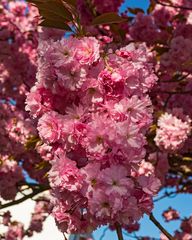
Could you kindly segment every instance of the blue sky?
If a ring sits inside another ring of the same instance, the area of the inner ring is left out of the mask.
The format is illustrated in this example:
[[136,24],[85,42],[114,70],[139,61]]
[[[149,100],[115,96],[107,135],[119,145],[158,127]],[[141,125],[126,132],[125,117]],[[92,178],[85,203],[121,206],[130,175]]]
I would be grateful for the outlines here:
[[137,7],[138,9],[138,7],[143,9],[146,10],[148,8],[149,4],[149,0],[126,0],[122,6],[122,10],[123,9],[128,6],[129,7],[133,8]]

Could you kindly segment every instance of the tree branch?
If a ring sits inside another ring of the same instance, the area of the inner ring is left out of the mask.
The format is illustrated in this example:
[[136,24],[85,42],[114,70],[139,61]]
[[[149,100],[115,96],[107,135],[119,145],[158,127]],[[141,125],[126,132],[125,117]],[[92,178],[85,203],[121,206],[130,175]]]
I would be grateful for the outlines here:
[[161,200],[167,197],[173,197],[177,195],[179,193],[181,193],[181,191],[176,190],[178,191],[173,191],[169,193],[167,192],[165,192],[165,194],[161,196],[160,197],[153,200],[153,202],[156,202]]
[[117,223],[115,224],[116,228],[116,232],[118,237],[118,240],[123,240],[122,228],[121,227],[119,223]]
[[191,89],[190,91],[158,91],[158,93],[167,94],[173,94],[171,95],[178,94],[192,94],[192,93]]
[[184,6],[179,6],[167,4],[162,2],[158,0],[156,0],[156,3],[163,6],[170,7],[178,9],[188,10],[192,10],[192,8]]
[[170,240],[174,240],[173,236],[169,233],[167,231],[157,220],[152,213],[151,213],[149,217],[151,221],[155,224],[157,228],[159,228],[164,235]]
[[21,203],[31,198],[32,198],[40,193],[44,192],[45,191],[51,189],[47,187],[40,187],[42,188],[33,190],[33,192],[19,199],[11,201],[11,202],[6,203],[2,205],[0,205],[0,209],[2,209],[16,205]]

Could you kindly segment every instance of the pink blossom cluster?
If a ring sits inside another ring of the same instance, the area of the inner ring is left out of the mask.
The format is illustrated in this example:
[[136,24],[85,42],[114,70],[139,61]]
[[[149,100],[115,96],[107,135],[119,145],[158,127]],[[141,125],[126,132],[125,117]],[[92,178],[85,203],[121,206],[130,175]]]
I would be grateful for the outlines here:
[[[132,39],[136,41],[142,42],[146,42],[149,46],[150,45],[154,44],[159,41],[164,42],[168,37],[169,36],[167,32],[162,28],[161,27],[162,21],[164,25],[165,24],[168,24],[169,17],[169,11],[168,13],[163,9],[162,8],[154,10],[154,15],[144,15],[143,13],[139,12],[136,16],[133,23],[130,27],[129,29],[129,33]],[[159,18],[163,20],[159,21]],[[168,18],[164,18],[165,16],[168,17]]]
[[14,222],[10,225],[9,225],[7,233],[5,235],[5,240],[13,240],[17,239],[18,240],[22,240],[24,235],[24,228],[22,223],[16,222]]
[[49,199],[44,198],[40,199],[42,198],[38,199],[35,206],[34,211],[32,214],[31,220],[28,228],[27,231],[26,235],[31,237],[36,231],[38,233],[42,231],[43,227],[43,223],[47,217],[48,215],[49,210],[50,212],[49,205]]
[[133,25],[130,29],[130,34],[134,40],[140,41],[151,42],[153,39],[153,41],[156,39],[158,32],[154,21],[151,16],[146,16],[142,13],[138,13],[135,19],[135,21]]
[[17,192],[17,183],[18,183],[23,180],[23,175],[21,166],[18,165],[17,162],[12,159],[8,159],[7,157],[3,156],[0,155],[0,195],[3,199],[8,200],[12,199],[16,196]]
[[1,42],[0,71],[1,75],[0,79],[1,93],[0,97],[8,100],[11,98],[17,101],[17,106],[23,106],[26,91],[29,86],[34,83],[36,70],[36,63],[37,33],[37,19],[33,17],[38,13],[36,9],[30,6],[24,1],[2,1],[1,5],[2,7],[2,12],[0,18],[0,38]]
[[[22,180],[19,173],[24,169],[31,177],[41,182],[46,182],[46,178],[43,177],[48,168],[38,170],[37,167],[42,161],[40,154],[42,157],[46,157],[45,146],[39,146],[41,150],[39,150],[40,156],[36,151],[30,147],[30,142],[34,143],[33,142],[34,136],[37,136],[37,132],[33,123],[29,118],[25,116],[26,114],[22,108],[21,109],[9,103],[0,103],[1,110],[0,112],[0,116],[2,120],[0,122],[0,128],[1,132],[0,137],[1,143],[0,150],[0,154],[2,163],[0,166],[0,170],[5,171],[4,167],[4,163],[9,159],[11,160],[11,164],[14,163],[14,168],[16,169],[16,175],[18,179],[10,182],[9,176],[10,175],[6,173],[4,181],[7,181],[8,185],[12,184],[14,187],[14,194],[11,194],[12,191],[10,189],[10,195],[14,198],[18,189],[15,184],[20,182]],[[2,189],[4,186],[5,190],[6,195],[9,190],[5,184],[2,184]],[[0,194],[4,199],[2,190],[2,195]],[[18,167],[19,171],[17,171]]]
[[180,219],[180,216],[177,210],[176,210],[171,207],[169,207],[166,211],[162,212],[164,213],[162,214],[166,222],[168,222],[174,220]]
[[153,64],[148,61],[151,57],[147,52],[145,45],[138,45],[131,44],[118,50],[104,51],[99,41],[93,37],[85,37],[78,39],[72,37],[68,39],[42,41],[39,48],[39,63],[36,83],[27,96],[26,107],[34,118],[38,118],[38,127],[39,135],[46,144],[50,145],[54,156],[51,162],[52,168],[49,174],[50,185],[53,190],[53,214],[60,229],[64,232],[84,232],[91,231],[101,224],[114,224],[118,222],[124,226],[134,223],[141,218],[144,213],[150,213],[153,207],[152,198],[157,192],[160,186],[160,180],[154,176],[153,172],[146,174],[142,171],[136,174],[141,162],[144,162],[146,141],[145,134],[152,121],[152,110],[151,103],[148,93],[155,84],[157,79],[153,71]]
[[191,131],[191,121],[187,116],[185,120],[178,117],[170,113],[165,112],[167,113],[162,114],[160,118],[159,117],[157,125],[158,127],[156,132],[155,141],[156,145],[166,150],[173,151],[177,150],[182,147],[184,143],[187,139]]
[[[187,0],[188,1],[176,1],[177,3],[172,4],[176,6],[181,6],[181,8],[173,7],[169,7],[170,3],[165,2],[165,6],[158,3],[154,6],[150,14],[146,15],[142,12],[138,12],[132,23],[129,27],[129,33],[131,37],[134,41],[145,42],[150,46],[158,44],[167,48],[169,45],[169,51],[163,55],[165,56],[161,60],[163,64],[170,68],[186,70],[190,71],[190,63],[188,62],[191,56],[191,50],[187,51],[188,47],[185,46],[191,46],[191,39],[190,10],[181,9],[185,6],[191,8],[191,2]],[[189,24],[184,21],[185,18]],[[158,2],[163,2],[162,0]],[[181,28],[183,31],[181,32]],[[177,61],[174,60],[177,59]]]
[[[171,69],[176,69],[182,71],[186,71],[191,72],[191,68],[192,50],[192,38],[184,38],[182,35],[174,37],[171,41],[169,51],[163,54],[161,61],[162,66]],[[177,59],[177,61],[174,60]]]
[[[3,159],[11,159],[11,164],[14,163],[15,169],[19,168],[17,177],[19,178],[9,182],[9,174],[6,178],[9,187],[10,184],[15,187],[10,188],[10,196],[15,197],[16,193],[20,188],[16,188],[16,184],[18,185],[22,184],[21,181],[25,182],[23,178],[20,177],[20,170],[24,169],[32,178],[37,180],[41,183],[46,183],[45,173],[50,169],[47,165],[44,169],[38,167],[44,156],[47,157],[45,151],[44,146],[39,147],[39,154],[36,152],[35,147],[34,139],[38,140],[36,127],[36,123],[30,119],[24,108],[25,104],[26,93],[35,82],[37,53],[38,22],[36,16],[38,12],[36,8],[27,4],[25,1],[13,1],[2,0],[0,4],[1,11],[0,18],[0,72],[0,119],[0,139],[1,143],[0,150],[0,154],[3,162]],[[4,165],[0,165],[0,170],[4,171]],[[3,184],[6,189],[5,193],[6,195],[9,188]],[[40,156],[42,152],[42,159]],[[4,198],[3,193],[1,197]],[[43,38],[43,33],[41,35]]]

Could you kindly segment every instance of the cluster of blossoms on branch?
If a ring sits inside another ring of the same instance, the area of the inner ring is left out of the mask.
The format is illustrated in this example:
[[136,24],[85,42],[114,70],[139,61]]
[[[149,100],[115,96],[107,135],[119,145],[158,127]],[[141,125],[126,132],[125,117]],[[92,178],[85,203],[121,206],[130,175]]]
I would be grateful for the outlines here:
[[152,105],[148,93],[156,82],[157,78],[153,72],[153,65],[149,60],[153,57],[148,53],[145,45],[130,44],[119,49],[110,49],[106,51],[99,41],[93,37],[85,37],[78,39],[71,37],[67,39],[63,39],[55,41],[41,41],[39,48],[39,60],[37,78],[37,82],[27,97],[27,108],[33,116],[39,118],[37,127],[39,135],[44,142],[51,145],[54,158],[50,161],[53,167],[49,173],[50,184],[54,195],[53,206],[53,214],[61,231],[68,232],[90,231],[101,224],[109,224],[113,225],[117,222],[125,226],[139,220],[144,213],[150,213],[153,207],[152,198],[160,186],[160,180],[154,176],[152,171],[147,175],[137,172],[144,160],[146,152],[144,147],[146,143],[145,134],[152,121]]
[[186,116],[183,117],[187,118],[182,121],[182,116],[179,118],[173,115],[166,112],[166,113],[161,116],[158,120],[157,126],[158,126],[156,133],[155,141],[157,146],[161,147],[161,145],[165,149],[171,151],[177,150],[182,147],[182,146],[189,135],[191,130],[191,119]]

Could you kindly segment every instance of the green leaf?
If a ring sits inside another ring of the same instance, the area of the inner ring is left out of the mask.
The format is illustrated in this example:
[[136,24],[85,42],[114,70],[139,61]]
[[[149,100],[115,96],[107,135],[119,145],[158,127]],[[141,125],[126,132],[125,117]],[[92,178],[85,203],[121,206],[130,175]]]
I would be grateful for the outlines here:
[[113,12],[109,12],[111,13],[106,13],[99,16],[94,19],[92,23],[93,25],[108,24],[119,23],[126,22],[127,20],[127,19],[120,16],[117,13]]
[[42,17],[44,17],[43,13],[47,12],[47,15],[51,12],[69,21],[72,21],[73,19],[73,17],[71,13],[67,7],[65,5],[63,0],[27,0],[27,1],[36,5],[39,10],[40,13]]
[[43,20],[40,24],[40,26],[48,27],[49,28],[53,28],[62,29],[68,31],[72,31],[70,27],[65,23],[62,21],[55,20],[51,19],[52,20],[47,19],[43,19]]
[[140,8],[128,8],[129,12],[135,15],[140,12],[143,13],[144,13],[144,10]]
[[73,13],[75,8],[72,6],[72,2],[74,5],[75,1],[73,0],[65,0],[67,1],[61,0],[26,0],[29,2],[35,5],[39,10],[40,15],[42,20],[40,24],[41,26],[55,28],[64,30],[71,31],[71,29],[68,24],[70,22],[74,20],[73,17]]
[[55,13],[50,11],[50,12],[46,10],[41,10],[40,13],[42,17],[42,19],[53,20],[61,21],[66,22],[68,22],[67,19],[63,17],[56,14]]

